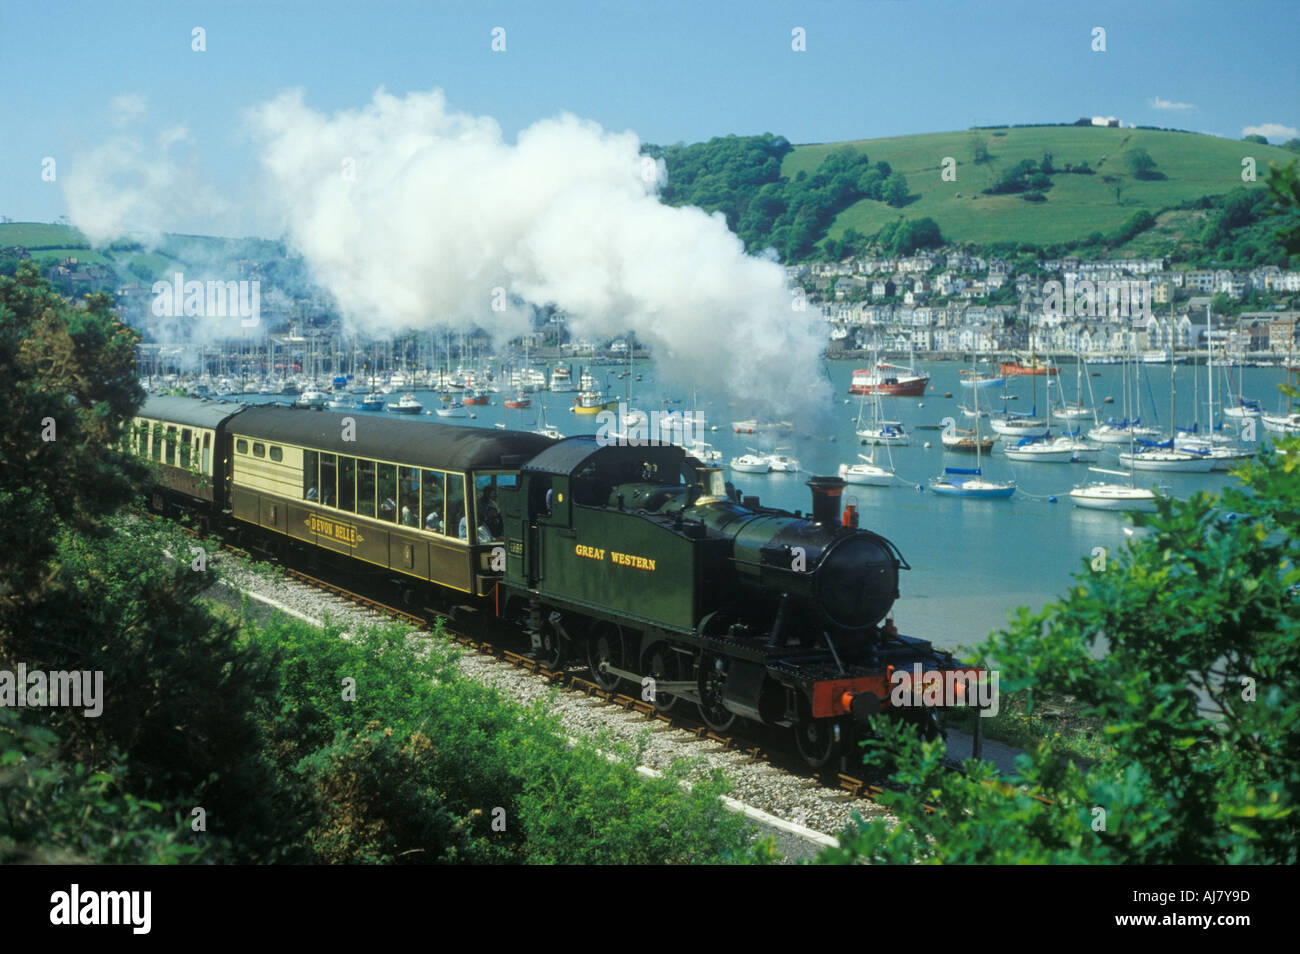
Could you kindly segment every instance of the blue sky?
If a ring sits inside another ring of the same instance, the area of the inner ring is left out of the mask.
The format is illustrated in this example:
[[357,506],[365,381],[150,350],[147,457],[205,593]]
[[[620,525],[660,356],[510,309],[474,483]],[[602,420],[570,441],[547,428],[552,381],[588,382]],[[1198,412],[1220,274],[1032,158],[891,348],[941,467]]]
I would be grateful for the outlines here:
[[[108,104],[119,96],[144,105],[143,129],[185,126],[205,183],[235,197],[257,173],[256,153],[244,134],[242,111],[290,87],[303,87],[309,106],[327,111],[361,107],[381,85],[397,95],[441,86],[456,109],[496,118],[509,138],[536,120],[564,110],[654,142],[694,141],[728,133],[781,133],[796,143],[868,138],[1009,122],[1070,121],[1082,115],[1113,115],[1128,123],[1168,126],[1239,138],[1245,128],[1276,125],[1275,143],[1300,124],[1299,4],[1293,0],[1235,5],[1213,2],[1030,3],[806,0],[802,2],[513,2],[390,3],[386,2],[66,3],[47,5],[0,0],[0,215],[46,222],[67,211],[60,188],[39,178],[43,156],[68,164],[116,132]],[[191,29],[205,28],[207,52],[191,51]],[[493,27],[506,29],[506,52],[491,51]],[[1106,52],[1092,51],[1092,29],[1106,29]],[[806,30],[806,52],[791,50],[793,28]]]

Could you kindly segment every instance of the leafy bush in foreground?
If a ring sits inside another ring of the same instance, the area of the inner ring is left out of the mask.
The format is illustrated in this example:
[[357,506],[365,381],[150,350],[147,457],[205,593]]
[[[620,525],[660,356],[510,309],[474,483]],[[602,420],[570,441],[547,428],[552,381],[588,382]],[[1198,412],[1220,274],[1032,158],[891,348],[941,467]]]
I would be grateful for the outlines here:
[[589,742],[568,743],[544,700],[527,709],[460,675],[453,650],[438,636],[420,639],[392,626],[349,635],[295,621],[281,621],[246,630],[249,641],[280,659],[281,690],[261,709],[267,735],[281,770],[309,781],[317,792],[319,820],[307,837],[322,860],[565,863],[683,863],[756,860],[770,858],[769,847],[750,848],[748,826],[716,799],[725,786],[719,778],[696,784],[690,794],[682,794],[673,778],[640,779],[629,755],[612,762]]
[[1084,771],[1056,751],[1050,738],[1017,760],[1018,776],[1000,781],[990,764],[967,761],[967,777],[941,769],[942,744],[922,744],[903,734],[885,731],[873,759],[892,753],[901,767],[894,776],[901,789],[882,796],[901,823],[854,826],[823,861],[1120,863],[1124,864],[1225,863],[1293,864],[1300,859],[1300,440],[1281,441],[1287,456],[1262,449],[1259,462],[1237,472],[1246,489],[1227,488],[1219,499],[1200,493],[1187,502],[1161,502],[1158,514],[1136,519],[1152,529],[1098,572],[1084,573],[1063,600],[1034,615],[1023,609],[1010,628],[992,637],[980,650],[1000,668],[1002,687],[1027,693],[1067,694],[1077,698],[1085,714],[1101,722],[1114,756]]

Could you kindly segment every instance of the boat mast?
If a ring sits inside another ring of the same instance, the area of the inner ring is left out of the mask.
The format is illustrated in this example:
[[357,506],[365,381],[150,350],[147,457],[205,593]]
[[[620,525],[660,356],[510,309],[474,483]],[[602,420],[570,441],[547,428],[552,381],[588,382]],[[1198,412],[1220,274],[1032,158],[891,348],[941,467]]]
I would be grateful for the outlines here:
[[1213,350],[1211,320],[1211,306],[1208,301],[1206,305],[1207,313],[1206,335],[1207,341],[1207,373],[1209,377],[1209,390],[1208,394],[1210,418],[1208,423],[1211,441],[1214,434],[1214,421],[1212,359]]

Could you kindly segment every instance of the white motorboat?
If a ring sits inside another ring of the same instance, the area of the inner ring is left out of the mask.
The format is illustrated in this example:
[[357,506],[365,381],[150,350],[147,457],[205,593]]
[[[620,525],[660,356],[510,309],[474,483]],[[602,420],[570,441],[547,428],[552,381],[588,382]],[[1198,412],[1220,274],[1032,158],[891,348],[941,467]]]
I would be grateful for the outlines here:
[[314,389],[304,390],[294,403],[296,406],[316,408],[325,406],[329,399],[329,395],[323,391]]
[[874,463],[873,458],[863,455],[858,455],[862,462],[850,465],[841,463],[838,469],[839,476],[848,483],[871,486],[892,486],[895,482],[895,476],[893,472]]
[[1120,452],[1118,456],[1121,463],[1134,470],[1197,473],[1207,473],[1213,469],[1214,461],[1209,455],[1177,450],[1172,448],[1152,448],[1134,452]]
[[1291,413],[1284,415],[1261,415],[1261,421],[1265,429],[1270,432],[1288,435],[1295,435],[1300,434],[1300,413]]
[[696,441],[691,444],[684,447],[685,451],[707,465],[720,461],[722,458],[722,453],[716,449],[709,443],[701,441]]
[[1095,467],[1089,467],[1093,472],[1123,477],[1128,477],[1128,485],[1095,481],[1075,488],[1070,493],[1071,501],[1080,508],[1110,511],[1154,511],[1156,494],[1153,490],[1135,487],[1133,471],[1118,471]]
[[1159,438],[1160,434],[1157,428],[1142,426],[1138,420],[1130,421],[1125,420],[1120,422],[1108,421],[1088,430],[1088,436],[1090,440],[1106,444],[1127,444],[1135,440]]
[[893,421],[880,421],[856,430],[856,434],[863,444],[905,446],[910,445],[910,438],[901,422]]
[[571,371],[566,367],[557,367],[552,372],[549,385],[549,389],[553,392],[571,392],[575,390],[572,379]]
[[1044,439],[1023,438],[1017,444],[1006,444],[1004,452],[1007,458],[1020,462],[1046,462],[1069,463],[1074,459],[1075,450],[1072,446],[1060,447],[1056,440]]
[[413,394],[408,393],[404,395],[395,403],[387,403],[386,407],[390,411],[395,413],[414,414],[419,414],[423,412],[423,405],[417,401]]
[[768,457],[771,471],[776,472],[785,472],[794,473],[800,470],[799,462],[795,459],[784,455],[777,455],[775,454]]
[[729,464],[730,469],[738,472],[767,474],[771,469],[771,461],[768,456],[753,454],[745,454],[732,459]]
[[1050,426],[1047,420],[1012,414],[998,418],[992,418],[989,422],[990,427],[999,435],[1017,438],[1028,438],[1044,437],[1049,434]]
[[1100,445],[1092,444],[1080,439],[1075,433],[1058,436],[1053,443],[1059,448],[1069,448],[1072,453],[1071,462],[1094,462],[1102,449]]
[[1263,415],[1262,408],[1257,401],[1241,399],[1238,405],[1225,406],[1223,410],[1224,417],[1240,420],[1250,418],[1258,419]]
[[1080,404],[1068,404],[1063,407],[1052,412],[1052,416],[1060,420],[1077,420],[1086,418],[1092,416],[1092,410]]
[[449,418],[465,418],[469,416],[469,412],[463,403],[457,401],[448,403],[442,406],[435,408],[435,414],[440,417]]
[[1117,484],[1095,482],[1072,490],[1069,496],[1075,505],[1083,508],[1110,511],[1137,511],[1150,512],[1155,510],[1156,495],[1150,490]]

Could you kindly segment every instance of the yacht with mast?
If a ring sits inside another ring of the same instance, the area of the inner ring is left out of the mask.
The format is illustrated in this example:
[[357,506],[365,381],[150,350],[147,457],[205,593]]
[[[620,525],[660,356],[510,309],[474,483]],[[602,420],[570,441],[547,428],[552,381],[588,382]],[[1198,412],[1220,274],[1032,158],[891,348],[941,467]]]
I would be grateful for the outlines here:
[[[980,443],[978,415],[975,420],[976,468],[961,468],[945,467],[941,475],[931,480],[929,484],[931,491],[939,495],[969,498],[996,499],[1010,498],[1016,490],[1015,481],[1002,483],[985,480],[982,475],[981,460],[982,453]],[[975,407],[978,412],[978,399],[979,389],[975,389]],[[950,417],[944,420],[956,424]]]

